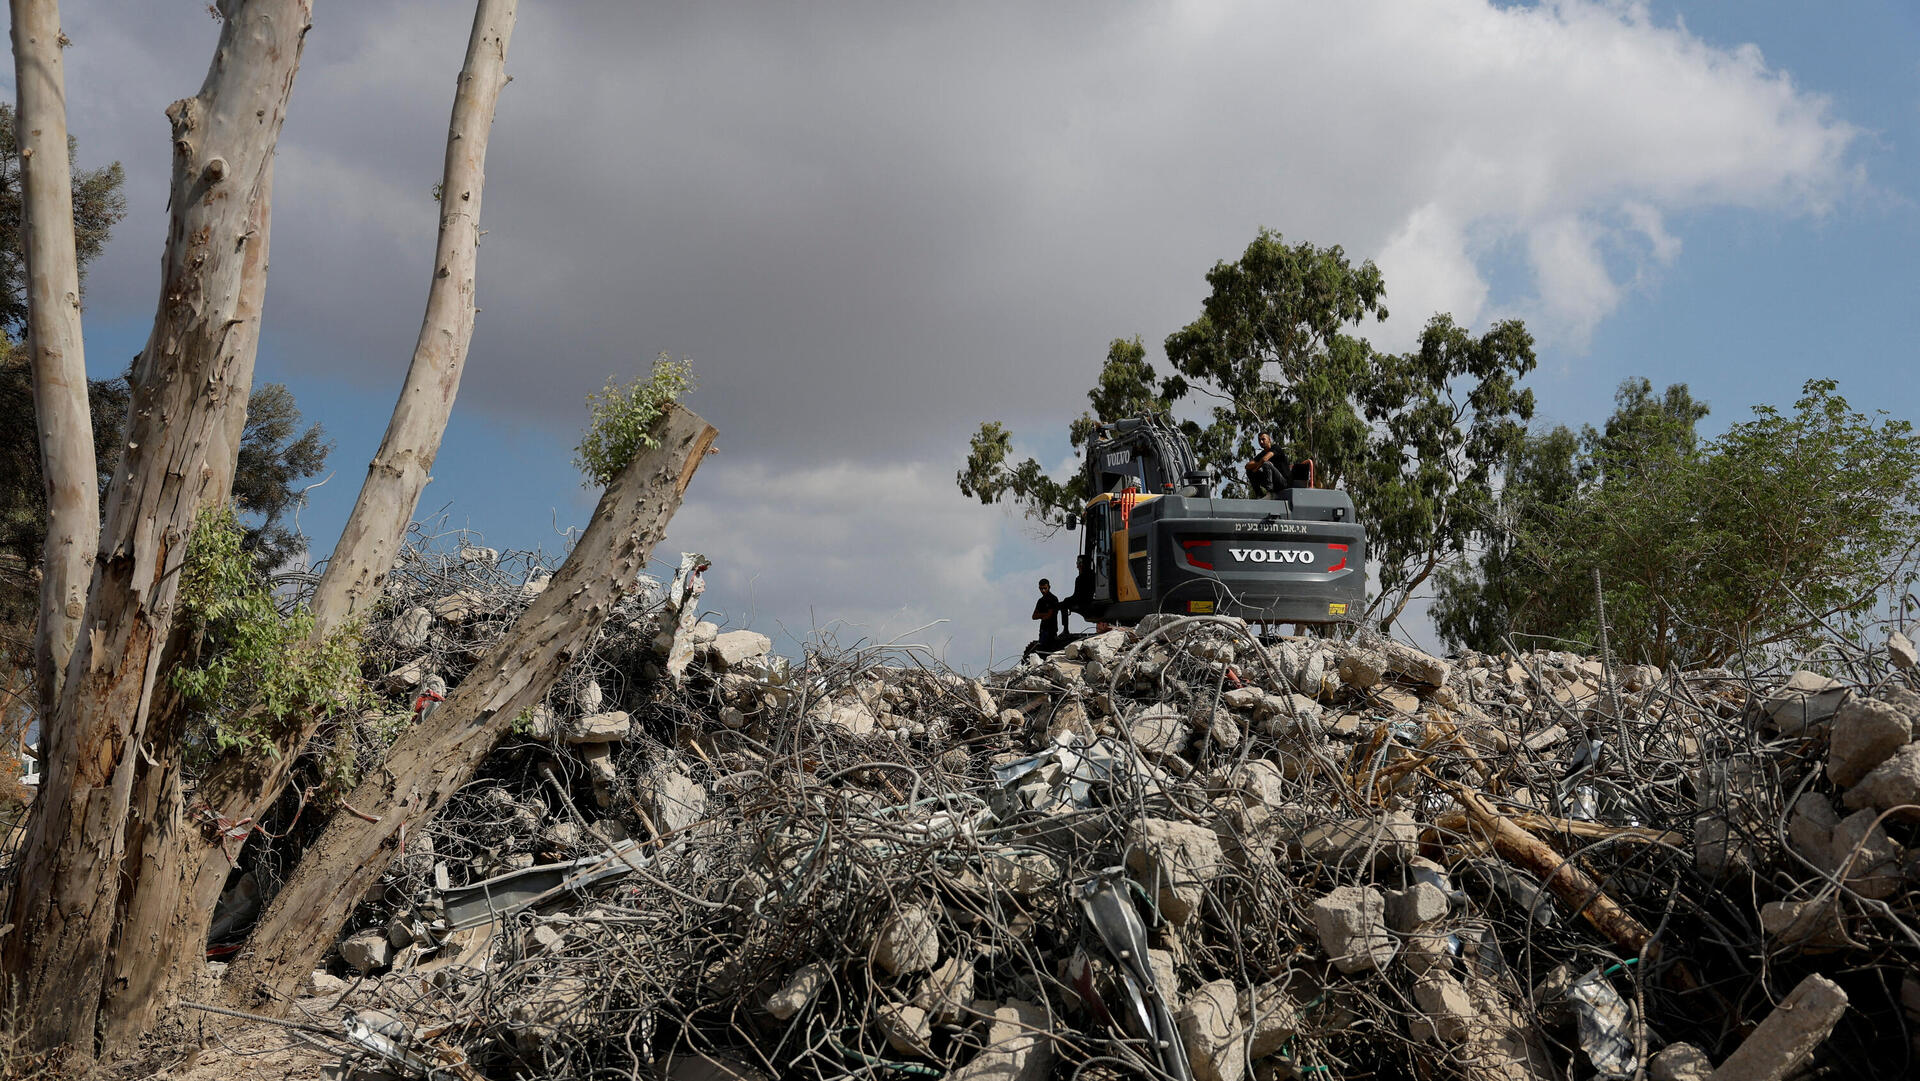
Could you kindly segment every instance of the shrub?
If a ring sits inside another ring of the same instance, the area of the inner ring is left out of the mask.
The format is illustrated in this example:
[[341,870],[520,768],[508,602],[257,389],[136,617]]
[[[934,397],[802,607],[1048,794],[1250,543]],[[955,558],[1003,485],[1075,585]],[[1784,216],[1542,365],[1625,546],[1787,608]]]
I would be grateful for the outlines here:
[[232,749],[277,754],[273,739],[299,718],[361,706],[367,694],[358,670],[359,636],[357,625],[331,635],[318,645],[311,642],[314,620],[303,604],[282,609],[241,544],[245,534],[232,508],[202,512],[189,543],[179,590],[179,612],[194,637],[190,660],[174,670],[170,681],[189,709],[206,724],[202,742],[214,754]]
[[693,387],[690,361],[673,361],[668,354],[662,353],[647,378],[634,380],[623,387],[611,378],[602,392],[587,395],[589,426],[575,452],[574,463],[586,476],[582,486],[607,486],[641,449],[657,445],[650,433],[653,424],[675,400]]

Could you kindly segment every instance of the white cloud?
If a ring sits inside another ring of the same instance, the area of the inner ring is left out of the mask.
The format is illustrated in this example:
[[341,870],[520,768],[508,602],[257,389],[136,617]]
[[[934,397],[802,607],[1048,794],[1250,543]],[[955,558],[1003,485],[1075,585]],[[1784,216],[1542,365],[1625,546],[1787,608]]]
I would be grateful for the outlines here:
[[948,469],[919,462],[873,467],[844,462],[792,468],[761,462],[731,464],[721,456],[703,466],[658,555],[672,557],[680,550],[700,550],[713,561],[705,603],[737,626],[750,626],[775,637],[782,652],[795,653],[815,631],[827,630],[840,645],[908,641],[929,645],[952,664],[980,666],[1013,658],[1034,633],[1028,614],[1039,577],[1071,581],[1071,549],[1058,567],[1004,515],[987,514],[957,497]]

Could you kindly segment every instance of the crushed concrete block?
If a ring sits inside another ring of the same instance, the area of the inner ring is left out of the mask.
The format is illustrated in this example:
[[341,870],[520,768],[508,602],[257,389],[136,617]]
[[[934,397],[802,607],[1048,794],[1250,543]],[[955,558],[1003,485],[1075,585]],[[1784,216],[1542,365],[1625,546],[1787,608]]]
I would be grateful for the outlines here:
[[364,975],[371,974],[388,966],[392,960],[393,950],[386,928],[366,928],[356,932],[340,942],[339,951],[343,960],[356,971]]
[[907,975],[931,969],[940,959],[940,945],[937,924],[926,906],[914,904],[899,908],[884,921],[877,932],[873,948],[873,958],[876,964],[895,976]]
[[676,768],[663,768],[653,770],[643,799],[644,805],[653,824],[664,836],[685,830],[704,817],[708,795],[701,785]]
[[1712,1081],[1783,1081],[1823,1043],[1846,1011],[1848,999],[1844,991],[1824,976],[1816,974],[1806,977],[1711,1075]]
[[401,650],[415,650],[423,648],[427,645],[432,622],[432,615],[425,607],[413,606],[403,611],[392,623],[390,634],[393,644]]
[[1842,948],[1847,942],[1838,906],[1830,898],[1823,901],[1812,900],[1769,902],[1762,906],[1760,916],[1763,932],[1781,945],[1804,949],[1823,950]]
[[1226,869],[1228,863],[1216,834],[1211,829],[1190,823],[1141,817],[1129,825],[1126,837],[1126,864],[1136,877],[1155,897],[1162,914],[1175,925],[1187,923],[1202,902],[1206,885]]
[[948,1024],[961,1023],[967,1018],[975,987],[975,967],[972,960],[955,955],[935,967],[924,979],[911,1002],[925,1011],[931,1024]]
[[1321,944],[1338,970],[1349,974],[1371,969],[1382,969],[1390,962],[1395,952],[1394,941],[1384,922],[1385,899],[1378,891],[1368,887],[1345,886],[1334,889],[1312,904],[1315,928]]
[[1898,669],[1910,671],[1920,662],[1920,651],[1916,651],[1915,643],[1906,635],[1898,630],[1889,635],[1886,645],[1890,662]]
[[1175,1018],[1196,1081],[1242,1081],[1246,1070],[1245,1023],[1240,1015],[1237,989],[1233,981],[1222,979],[1200,986],[1188,999]]
[[568,719],[562,723],[561,732],[563,741],[573,745],[622,741],[631,735],[631,721],[629,715],[622,710]]
[[574,705],[581,714],[590,715],[598,713],[604,700],[604,692],[597,680],[586,680],[577,689],[574,695]]
[[1458,1043],[1466,1039],[1477,1012],[1472,998],[1465,987],[1447,973],[1430,971],[1415,983],[1413,991],[1416,1004],[1421,1010],[1423,1017],[1440,1040],[1449,1043]]
[[1388,668],[1388,661],[1385,655],[1379,652],[1362,648],[1350,649],[1339,659],[1338,676],[1343,683],[1360,690],[1367,690],[1379,684]]
[[1891,704],[1870,698],[1852,697],[1833,715],[1827,772],[1835,784],[1845,787],[1853,785],[1910,740],[1913,726],[1904,715]]
[[1691,1044],[1680,1042],[1668,1045],[1648,1059],[1647,1074],[1649,1081],[1709,1081],[1713,1068],[1706,1054]]
[[1069,736],[1078,738],[1083,745],[1092,745],[1095,737],[1093,725],[1082,702],[1077,699],[1069,699],[1060,703],[1049,719],[1044,737],[1047,744],[1054,744]]
[[[1872,770],[1844,794],[1844,804],[1851,809],[1871,809],[1882,812],[1903,805],[1920,804],[1920,743],[1910,743],[1902,747]],[[1908,820],[1920,819],[1920,812],[1906,810],[1893,813],[1895,817]]]
[[1402,643],[1387,641],[1380,648],[1386,659],[1388,670],[1413,683],[1434,688],[1441,688],[1447,683],[1452,671],[1452,665],[1448,662]]
[[1253,712],[1260,708],[1269,696],[1258,687],[1243,686],[1226,691],[1222,696],[1221,701],[1227,708],[1242,712]]
[[1827,797],[1817,792],[1803,792],[1795,803],[1788,821],[1787,834],[1789,844],[1796,853],[1823,871],[1833,871],[1831,842],[1833,830],[1840,821]]
[[1127,723],[1128,738],[1145,753],[1160,755],[1176,754],[1187,746],[1192,734],[1184,713],[1175,707],[1157,706],[1150,707]]
[[553,711],[546,703],[542,702],[529,707],[524,723],[526,735],[535,740],[544,741],[553,737],[557,726],[557,719]]
[[1827,723],[1837,711],[1849,690],[1837,680],[1809,671],[1796,671],[1782,687],[1764,701],[1762,709],[1777,731],[1784,735],[1795,735]]
[[1385,704],[1400,714],[1411,716],[1419,711],[1421,703],[1417,695],[1402,689],[1390,686],[1383,686],[1376,691],[1377,697]]
[[1732,828],[1726,816],[1716,812],[1697,816],[1694,825],[1696,869],[1710,880],[1721,880],[1737,873],[1746,873],[1752,870],[1752,848],[1739,833]]
[[1278,1052],[1285,1043],[1300,1032],[1304,1024],[1299,1003],[1285,987],[1284,981],[1277,980],[1255,989],[1247,1004],[1248,1058],[1257,1061]]
[[1056,862],[1045,853],[1028,850],[1005,850],[988,853],[983,860],[982,865],[986,880],[1015,897],[1031,896],[1049,888],[1058,880],[1060,873]]
[[446,595],[433,600],[429,606],[434,615],[447,622],[457,624],[464,622],[485,610],[486,600],[480,594],[464,591]]
[[1345,863],[1371,856],[1380,859],[1405,859],[1419,854],[1419,825],[1409,812],[1395,811],[1374,819],[1346,819],[1317,822],[1301,830],[1291,846],[1293,858],[1316,862]]
[[748,661],[766,656],[771,650],[771,641],[766,635],[751,631],[743,630],[718,634],[707,647],[707,660],[712,667],[720,671],[727,671]]
[[1446,893],[1430,882],[1419,882],[1410,888],[1386,892],[1386,912],[1388,925],[1397,932],[1407,933],[1423,929],[1445,918],[1449,911],[1449,901]]
[[689,639],[692,644],[698,646],[704,646],[711,645],[719,636],[721,632],[719,626],[711,621],[702,620],[695,623],[689,633]]
[[999,706],[991,693],[981,681],[976,679],[965,680],[965,694],[968,700],[983,718],[991,719],[999,715]]
[[778,1020],[788,1020],[805,1007],[830,979],[830,971],[824,964],[811,963],[798,970],[777,990],[768,998],[766,1006],[768,1012]]
[[1871,810],[1861,810],[1845,819],[1834,828],[1831,840],[1831,865],[1837,871],[1843,871],[1845,883],[1863,897],[1878,899],[1890,897],[1902,887],[1905,850],[1885,832],[1878,814]]
[[1400,954],[1401,960],[1416,977],[1437,969],[1445,971],[1450,967],[1452,958],[1447,935],[1444,930],[1408,932],[1403,938]]
[[321,997],[333,997],[345,993],[351,985],[347,981],[323,971],[317,970],[311,974],[307,989],[309,995]]
[[994,1010],[985,1047],[971,1060],[948,1074],[948,1081],[1043,1081],[1051,1072],[1055,1055],[1048,1013],[1044,1007],[1014,999]]
[[932,1026],[925,1010],[909,1004],[884,1004],[875,1010],[876,1019],[892,1050],[900,1054],[918,1057],[930,1057],[931,1052],[929,1045],[933,1037]]

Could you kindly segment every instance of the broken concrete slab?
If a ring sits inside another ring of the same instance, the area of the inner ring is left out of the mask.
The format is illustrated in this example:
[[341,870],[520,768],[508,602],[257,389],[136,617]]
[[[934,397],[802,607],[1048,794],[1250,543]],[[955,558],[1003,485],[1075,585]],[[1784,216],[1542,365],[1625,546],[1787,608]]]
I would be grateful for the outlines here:
[[808,1004],[827,983],[831,977],[830,970],[823,964],[816,962],[804,966],[798,970],[780,987],[770,995],[766,1003],[767,1011],[779,1020],[788,1020]]
[[1187,1000],[1175,1018],[1196,1081],[1242,1081],[1247,1065],[1245,1041],[1246,1025],[1241,1015],[1238,992],[1233,981],[1222,979],[1200,986]]
[[1850,692],[1846,686],[1831,678],[1814,672],[1797,670],[1780,689],[1764,701],[1762,709],[1776,731],[1783,735],[1795,735],[1827,723]]
[[930,970],[940,959],[940,947],[938,927],[928,907],[913,903],[899,908],[883,921],[876,934],[872,954],[875,963],[892,975],[902,976]]
[[1380,892],[1369,887],[1341,886],[1312,903],[1313,920],[1320,943],[1335,966],[1344,973],[1383,969],[1391,960],[1395,951],[1394,940],[1385,923],[1385,900]]
[[767,656],[771,650],[771,641],[766,635],[751,631],[743,630],[717,634],[706,648],[707,662],[717,670],[724,671],[737,667],[748,661]]
[[985,1045],[973,1059],[947,1074],[948,1081],[1041,1081],[1050,1074],[1055,1056],[1049,1015],[1044,1007],[1014,999],[994,1009]]
[[1920,805],[1920,743],[1909,743],[1896,751],[1867,774],[1861,781],[1846,792],[1843,801],[1848,808],[1892,811],[1893,816],[1906,820],[1920,819],[1920,812],[1910,808],[1895,811],[1905,805]]
[[1823,1043],[1847,1010],[1848,998],[1844,991],[1824,976],[1816,974],[1806,977],[1711,1075],[1712,1081],[1784,1081]]
[[625,741],[631,734],[631,718],[623,710],[566,719],[561,725],[561,739],[570,744],[586,744]]
[[1201,903],[1207,885],[1229,866],[1218,838],[1211,829],[1191,823],[1142,817],[1130,824],[1126,836],[1126,865],[1155,898],[1163,916],[1176,925],[1188,922]]
[[1835,712],[1832,721],[1831,739],[1827,763],[1828,776],[1838,785],[1845,787],[1853,785],[1910,740],[1913,728],[1906,716],[1890,703],[1856,696],[1851,698]]

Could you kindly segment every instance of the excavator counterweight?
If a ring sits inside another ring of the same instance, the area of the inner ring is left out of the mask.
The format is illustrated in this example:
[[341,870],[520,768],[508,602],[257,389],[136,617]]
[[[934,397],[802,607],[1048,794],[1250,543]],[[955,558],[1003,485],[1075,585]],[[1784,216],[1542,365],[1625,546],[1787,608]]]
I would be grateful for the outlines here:
[[1265,499],[1225,498],[1214,494],[1215,477],[1199,467],[1184,435],[1166,418],[1142,415],[1102,427],[1088,443],[1088,472],[1093,490],[1079,517],[1084,525],[1082,554],[1089,558],[1094,580],[1092,598],[1081,607],[1087,618],[1125,624],[1155,612],[1234,615],[1251,620],[1313,624],[1357,623],[1366,598],[1366,533],[1346,492],[1301,486]]

